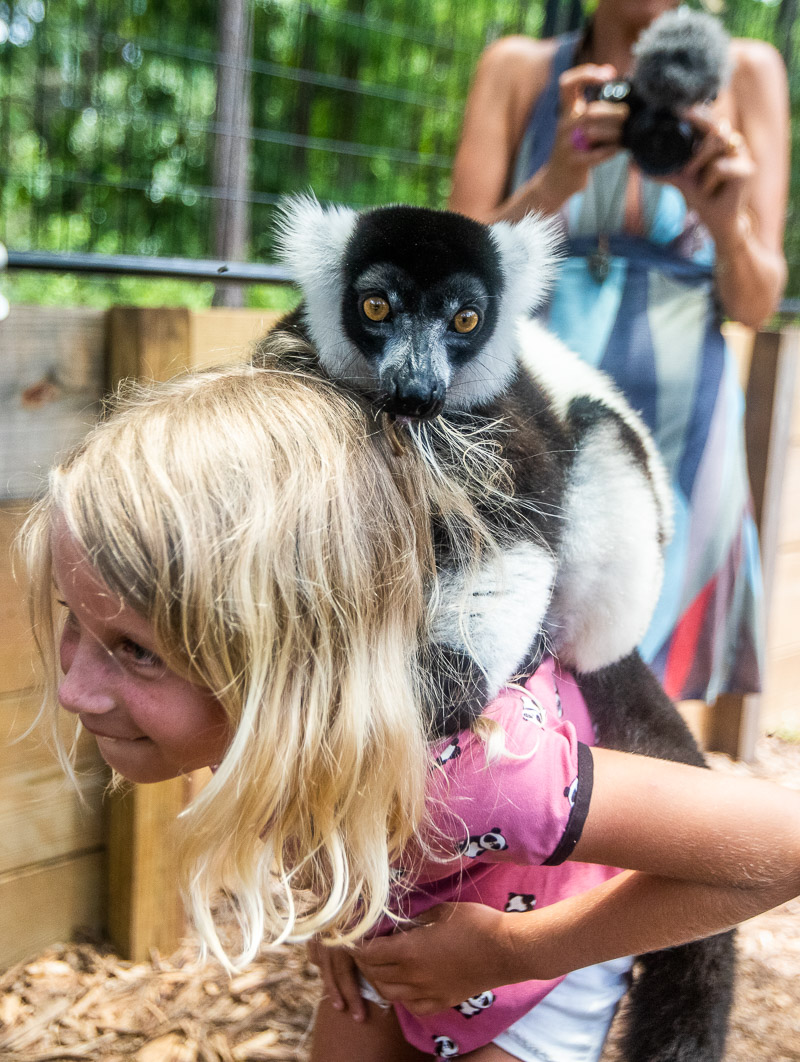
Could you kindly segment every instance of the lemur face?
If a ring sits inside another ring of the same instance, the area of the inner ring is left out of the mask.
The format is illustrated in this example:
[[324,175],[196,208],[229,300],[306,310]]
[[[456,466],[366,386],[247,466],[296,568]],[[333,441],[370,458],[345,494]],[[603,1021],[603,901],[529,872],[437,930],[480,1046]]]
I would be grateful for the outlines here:
[[489,227],[457,214],[407,206],[382,207],[359,214],[346,208],[323,207],[311,197],[298,197],[285,204],[279,240],[280,253],[303,290],[305,322],[323,368],[334,379],[366,394],[380,408],[399,417],[415,420],[434,418],[443,408],[472,409],[502,393],[518,369],[516,330],[519,318],[535,307],[548,289],[554,269],[555,231],[550,223],[530,217],[513,226],[502,222]]
[[373,369],[381,405],[388,413],[413,419],[429,419],[441,413],[449,386],[459,367],[476,357],[494,332],[504,284],[498,254],[487,228],[464,217],[411,208],[399,207],[370,212],[360,217],[345,252],[342,321],[347,336]]

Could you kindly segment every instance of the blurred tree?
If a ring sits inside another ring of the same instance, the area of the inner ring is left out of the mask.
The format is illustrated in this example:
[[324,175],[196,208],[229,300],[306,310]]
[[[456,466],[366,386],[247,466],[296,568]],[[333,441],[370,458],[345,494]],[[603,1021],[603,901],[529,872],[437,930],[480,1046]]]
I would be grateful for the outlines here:
[[[541,34],[545,29],[563,30],[580,16],[579,0],[173,0],[168,4],[152,0],[0,0],[0,239],[15,251],[27,248],[270,260],[273,213],[281,195],[311,188],[321,198],[360,206],[395,201],[441,206],[447,200],[450,166],[460,129],[462,110],[477,57],[488,41],[507,33]],[[773,40],[790,62],[794,54],[799,0],[728,0],[722,16],[733,34]],[[786,242],[791,265],[790,293],[800,294],[800,223],[791,208]],[[800,111],[800,82],[792,76],[792,114]],[[800,174],[793,172],[792,201],[798,201]]]

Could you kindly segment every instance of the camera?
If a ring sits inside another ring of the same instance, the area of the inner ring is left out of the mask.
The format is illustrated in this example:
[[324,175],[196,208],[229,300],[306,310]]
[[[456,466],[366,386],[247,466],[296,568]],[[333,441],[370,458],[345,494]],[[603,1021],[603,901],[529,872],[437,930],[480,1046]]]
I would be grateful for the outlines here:
[[661,15],[641,36],[633,49],[634,67],[628,79],[613,80],[587,89],[586,99],[628,104],[630,113],[622,128],[622,145],[630,151],[634,160],[643,172],[651,176],[664,176],[679,171],[690,160],[701,139],[700,134],[682,114],[692,105],[713,100],[730,76],[730,38],[718,20],[706,13],[681,8]]
[[701,139],[697,131],[688,120],[666,107],[653,107],[637,92],[634,84],[627,80],[614,80],[588,88],[585,94],[587,100],[600,100],[615,103],[627,103],[630,112],[622,127],[621,145],[629,150],[633,159],[642,172],[650,176],[666,176],[683,168],[693,155]]

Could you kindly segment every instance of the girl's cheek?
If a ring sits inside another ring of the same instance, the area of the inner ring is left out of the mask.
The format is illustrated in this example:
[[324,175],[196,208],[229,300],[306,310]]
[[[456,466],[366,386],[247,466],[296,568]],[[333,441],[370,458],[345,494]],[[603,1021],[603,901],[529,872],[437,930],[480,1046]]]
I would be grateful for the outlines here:
[[72,665],[77,647],[77,633],[66,626],[62,632],[59,647],[59,658],[62,671],[65,675]]

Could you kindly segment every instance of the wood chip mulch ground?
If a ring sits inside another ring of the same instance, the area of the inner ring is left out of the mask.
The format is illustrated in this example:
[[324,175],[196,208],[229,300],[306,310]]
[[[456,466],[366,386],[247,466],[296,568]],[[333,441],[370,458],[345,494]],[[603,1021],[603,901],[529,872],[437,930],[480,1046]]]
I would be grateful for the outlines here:
[[[303,1062],[307,1057],[309,1028],[319,989],[318,978],[300,948],[269,949],[245,972],[231,980],[215,962],[197,965],[195,944],[188,942],[167,960],[154,954],[148,963],[129,964],[98,943],[85,942],[54,946],[37,958],[0,973],[0,1062],[67,1062],[72,1059],[105,1062]],[[740,973],[727,1062],[800,1062],[800,902],[796,901],[747,923],[739,935]],[[742,765],[721,756],[712,756],[715,769],[770,778],[800,790],[800,746],[769,737],[760,742],[756,764]],[[612,1039],[603,1062],[616,1062]]]

